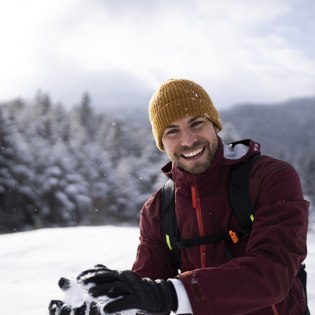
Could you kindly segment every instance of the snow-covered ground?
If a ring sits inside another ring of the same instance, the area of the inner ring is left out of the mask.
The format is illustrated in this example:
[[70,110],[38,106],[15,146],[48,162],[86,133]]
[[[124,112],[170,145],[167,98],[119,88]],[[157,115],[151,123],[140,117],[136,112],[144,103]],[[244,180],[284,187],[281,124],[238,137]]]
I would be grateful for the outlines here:
[[[105,227],[88,227],[66,228],[45,229],[28,232],[0,235],[0,304],[1,314],[28,315],[43,315],[48,314],[47,309],[50,300],[64,297],[57,284],[58,279],[62,276],[74,276],[83,270],[99,263],[105,264],[109,267],[119,269],[129,269],[135,258],[138,239],[138,228],[126,227],[103,226]],[[309,254],[306,261],[308,273],[308,294],[311,313],[315,313],[315,234],[310,233],[308,238]]]

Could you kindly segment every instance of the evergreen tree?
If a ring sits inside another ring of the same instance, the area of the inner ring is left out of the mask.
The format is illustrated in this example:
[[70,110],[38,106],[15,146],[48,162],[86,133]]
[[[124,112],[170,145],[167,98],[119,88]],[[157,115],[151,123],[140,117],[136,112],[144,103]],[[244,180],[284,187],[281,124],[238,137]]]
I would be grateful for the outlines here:
[[[148,126],[132,125],[129,120],[123,121],[95,111],[89,95],[84,93],[77,107],[67,110],[60,104],[54,104],[46,93],[38,92],[34,100],[26,102],[19,100],[0,105],[0,232],[6,232],[52,226],[69,226],[86,224],[105,224],[118,221],[138,222],[139,210],[149,195],[161,187],[166,179],[158,170],[169,160],[165,154],[157,151]],[[287,127],[281,120],[283,111],[277,109],[273,115],[260,108],[251,112],[248,108],[238,111],[231,116],[225,116],[223,131],[219,133],[225,143],[245,138],[253,138],[248,121],[255,126],[254,139],[262,137],[263,151],[267,153],[272,146],[263,147],[266,143],[273,145],[277,143],[272,155],[282,158],[292,163],[300,173],[306,197],[314,201],[315,169],[313,135],[314,124],[312,120],[313,107],[306,107],[296,120],[286,111],[287,118],[295,129],[304,131],[293,137],[287,135]],[[272,125],[274,138],[267,139]],[[264,125],[259,124],[262,118],[266,122]],[[282,131],[286,134],[278,141]]]

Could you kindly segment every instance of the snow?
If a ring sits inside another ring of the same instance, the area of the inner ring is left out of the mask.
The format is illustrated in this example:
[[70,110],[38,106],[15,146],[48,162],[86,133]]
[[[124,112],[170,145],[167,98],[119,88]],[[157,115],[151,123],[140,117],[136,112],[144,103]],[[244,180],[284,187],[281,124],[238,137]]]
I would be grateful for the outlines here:
[[[102,227],[87,227],[65,228],[44,229],[27,232],[0,235],[0,300],[1,314],[28,315],[43,315],[48,314],[47,307],[51,299],[61,299],[65,296],[56,284],[61,276],[74,277],[82,271],[92,267],[96,264],[104,264],[110,268],[119,269],[130,269],[135,258],[138,241],[138,228],[130,227],[100,226]],[[308,274],[308,294],[310,311],[315,313],[315,233],[309,233],[308,240],[309,252],[306,262]]]

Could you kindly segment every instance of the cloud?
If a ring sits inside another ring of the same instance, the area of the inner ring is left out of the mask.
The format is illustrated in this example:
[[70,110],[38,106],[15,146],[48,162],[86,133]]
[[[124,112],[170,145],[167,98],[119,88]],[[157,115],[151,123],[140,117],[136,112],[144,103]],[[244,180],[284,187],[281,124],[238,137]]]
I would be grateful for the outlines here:
[[[197,81],[205,86],[222,107],[238,102],[258,100],[267,101],[279,101],[293,96],[314,94],[315,81],[313,48],[308,47],[314,43],[314,23],[306,8],[299,1],[289,0],[264,1],[260,0],[218,1],[200,0],[148,1],[108,0],[56,0],[51,2],[36,0],[27,1],[13,0],[9,6],[0,8],[0,19],[4,18],[0,25],[0,36],[4,38],[7,49],[1,53],[0,67],[5,75],[0,82],[8,94],[29,94],[39,88],[53,91],[65,100],[75,99],[84,90],[90,90],[93,99],[106,100],[111,93],[111,99],[122,99],[121,94],[139,93],[139,98],[156,88],[161,82],[170,77],[186,77]],[[303,33],[304,45],[299,45],[299,37]],[[6,93],[0,92],[0,100]],[[301,1],[309,4],[309,0]],[[141,93],[141,85],[145,92]]]

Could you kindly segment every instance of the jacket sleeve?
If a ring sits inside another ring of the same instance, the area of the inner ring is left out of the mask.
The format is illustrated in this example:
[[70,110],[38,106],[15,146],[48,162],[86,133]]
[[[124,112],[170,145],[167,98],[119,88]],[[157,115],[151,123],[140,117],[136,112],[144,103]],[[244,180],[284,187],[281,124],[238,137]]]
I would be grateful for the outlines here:
[[140,218],[140,242],[138,246],[136,259],[133,266],[132,270],[143,277],[148,277],[154,279],[164,279],[173,278],[177,275],[176,271],[172,266],[167,249],[162,240],[160,226],[160,206],[161,190],[150,197],[141,209]]
[[[256,312],[272,305],[279,303],[285,299],[293,285],[300,265],[307,255],[306,240],[308,217],[308,203],[304,200],[299,177],[293,167],[287,163],[266,157],[262,157],[254,168],[250,177],[251,193],[256,196],[256,207],[255,218],[244,256],[235,258],[224,264],[216,267],[195,270],[183,273],[179,277],[183,282],[189,297],[194,314],[225,314],[242,315]],[[278,314],[296,314],[287,310]],[[264,312],[260,314],[268,314]]]

